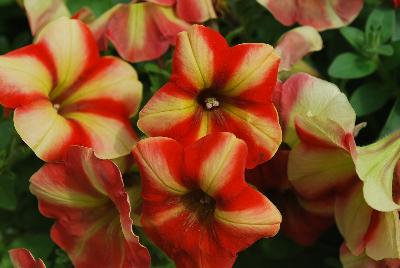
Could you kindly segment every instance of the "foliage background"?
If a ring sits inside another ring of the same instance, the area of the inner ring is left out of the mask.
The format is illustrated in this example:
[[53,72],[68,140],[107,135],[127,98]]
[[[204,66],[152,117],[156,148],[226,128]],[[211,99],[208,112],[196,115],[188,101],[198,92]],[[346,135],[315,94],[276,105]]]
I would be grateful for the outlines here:
[[[371,143],[381,136],[400,127],[400,71],[400,11],[395,12],[388,1],[369,0],[366,4],[362,12],[352,25],[360,30],[349,29],[323,31],[324,49],[307,57],[306,61],[316,68],[321,77],[338,85],[349,98],[357,113],[359,122],[367,122],[368,126],[357,138],[358,145]],[[0,109],[0,267],[5,268],[11,267],[7,251],[12,248],[23,247],[30,249],[35,256],[42,258],[48,267],[66,268],[72,266],[67,256],[49,239],[49,232],[52,222],[39,214],[35,197],[29,193],[29,178],[42,164],[23,143],[13,129],[12,119],[1,116],[7,112]],[[234,267],[293,267],[294,262],[299,267],[341,267],[338,255],[342,240],[337,230],[333,227],[311,247],[302,247],[281,235],[274,238],[259,241],[250,248],[240,254]],[[212,28],[218,25],[219,29],[232,45],[245,42],[262,42],[275,44],[281,35],[289,29],[276,21],[268,11],[254,1],[244,0],[228,0],[225,14],[216,22],[211,22]],[[23,11],[14,0],[0,0],[0,55],[33,42],[27,20]],[[171,51],[159,60],[134,65],[144,86],[144,104],[151,96],[168,79],[170,71]],[[97,16],[118,2],[130,2],[113,0],[68,0],[72,13],[83,6],[90,6]],[[150,245],[153,258],[153,267],[175,267],[160,250]],[[382,16],[378,14],[370,16],[377,8],[381,8],[387,6]],[[106,54],[117,54],[111,48]]]

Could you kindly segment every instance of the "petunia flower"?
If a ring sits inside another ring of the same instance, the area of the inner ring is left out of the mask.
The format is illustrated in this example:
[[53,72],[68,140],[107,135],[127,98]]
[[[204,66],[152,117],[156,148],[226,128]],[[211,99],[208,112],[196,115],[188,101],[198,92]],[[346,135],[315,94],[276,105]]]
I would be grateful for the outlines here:
[[97,267],[111,267],[115,268],[132,267],[144,268],[150,266],[150,257],[147,249],[140,244],[138,237],[132,232],[132,221],[130,217],[131,207],[122,179],[119,169],[109,160],[98,159],[94,154],[93,150],[78,146],[71,146],[67,150],[62,163],[47,163],[31,177],[30,191],[38,198],[40,213],[47,217],[54,218],[56,222],[51,229],[51,238],[59,246],[67,252],[76,268]]
[[107,26],[107,36],[114,45],[120,56],[126,60],[133,62],[137,62],[155,59],[160,57],[167,51],[170,46],[175,44],[176,37],[178,33],[189,28],[190,25],[176,16],[172,7],[159,5],[148,2],[143,2],[139,3],[133,3],[121,5],[109,19]]
[[73,144],[92,147],[100,158],[116,158],[128,154],[135,143],[137,138],[131,126],[129,119],[137,112],[142,96],[142,86],[137,77],[136,71],[128,64],[114,57],[100,57],[95,41],[89,29],[80,21],[61,18],[49,24],[41,31],[36,40],[35,44],[18,49],[0,57],[0,104],[10,108],[15,108],[14,119],[14,124],[18,133],[39,158],[48,161],[60,159],[67,147]]
[[139,142],[132,152],[139,166],[142,179],[142,195],[143,201],[142,222],[144,231],[158,247],[167,253],[175,262],[178,267],[231,267],[236,259],[236,254],[261,238],[274,236],[278,232],[281,219],[281,215],[274,205],[263,195],[245,182],[244,178],[247,150],[246,144],[231,133],[221,132],[206,136],[190,146],[184,147],[174,140],[166,137],[156,137],[145,139]]
[[355,161],[357,173],[359,177],[364,183],[363,189],[365,198],[368,205],[377,210],[387,212],[400,209],[399,199],[397,199],[393,193],[393,184],[400,182],[400,131],[397,131],[376,142],[366,146],[357,148],[357,156]]
[[333,202],[324,200],[313,200],[313,202],[306,202],[298,197],[288,179],[287,172],[287,164],[290,151],[285,149],[280,149],[271,160],[258,166],[254,169],[246,170],[246,181],[256,186],[258,190],[270,198],[270,199],[277,207],[282,214],[283,220],[281,227],[282,232],[297,243],[301,245],[307,246],[311,245],[319,238],[321,234],[333,224]]
[[14,268],[47,268],[41,259],[35,259],[29,250],[22,248],[16,248],[18,249],[13,249],[9,251],[9,255],[11,260],[11,262]]
[[201,23],[211,19],[218,18],[214,7],[214,3],[222,0],[204,0],[200,1],[196,0],[176,0],[176,5],[175,7],[177,15],[184,20],[188,22],[197,23]]
[[363,6],[363,0],[282,0],[278,1],[274,0],[257,0],[257,2],[267,8],[278,21],[287,26],[293,25],[297,22],[301,25],[305,25],[312,26],[320,31],[328,29],[338,28],[349,24],[357,17]]
[[277,44],[276,49],[281,58],[280,71],[286,71],[291,70],[292,66],[300,62],[303,58],[303,57],[312,52],[318,51],[323,48],[323,42],[321,36],[315,28],[308,26],[301,26],[293,29],[285,33],[280,39]]
[[284,140],[292,149],[289,156],[288,167],[288,178],[298,193],[304,198],[310,200],[317,199],[331,194],[343,187],[356,176],[354,165],[351,155],[355,153],[355,143],[354,139],[355,125],[355,113],[345,95],[333,84],[306,74],[295,74],[283,83],[280,95],[280,112],[284,135]]
[[393,4],[395,8],[399,8],[400,6],[400,0],[393,0]]
[[187,31],[179,34],[173,58],[172,78],[154,95],[141,111],[137,126],[149,136],[164,136],[173,138],[186,145],[191,143],[208,134],[221,131],[229,131],[247,143],[249,150],[249,155],[246,166],[250,168],[271,158],[277,150],[281,140],[281,133],[276,110],[271,101],[271,95],[276,83],[279,59],[271,46],[264,44],[245,44],[229,47],[224,38],[218,33],[203,26],[195,25]]
[[364,198],[362,181],[357,180],[352,186],[348,187],[342,194],[338,195],[335,205],[335,217],[338,229],[344,238],[346,246],[352,255],[359,256],[357,255],[364,254],[373,260],[378,261],[386,259],[400,259],[400,226],[399,211],[383,212],[375,210],[369,206]]

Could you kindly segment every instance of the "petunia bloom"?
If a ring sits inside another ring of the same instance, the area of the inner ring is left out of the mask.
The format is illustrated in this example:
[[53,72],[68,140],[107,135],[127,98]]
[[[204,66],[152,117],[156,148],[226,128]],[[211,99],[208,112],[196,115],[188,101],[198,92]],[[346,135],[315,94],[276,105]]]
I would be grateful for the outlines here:
[[37,259],[37,260],[34,258],[29,250],[22,248],[16,248],[18,249],[13,249],[9,251],[9,255],[11,260],[11,262],[14,268],[47,268],[41,259]]
[[357,148],[356,167],[357,173],[359,177],[364,183],[363,189],[365,198],[368,204],[373,208],[380,211],[387,211],[387,212],[400,209],[399,199],[393,194],[394,184],[400,182],[400,131],[397,131],[376,142],[369,145]]
[[136,71],[127,63],[114,57],[100,57],[95,41],[89,29],[80,21],[61,18],[47,25],[37,37],[35,44],[18,49],[0,57],[0,104],[10,108],[15,108],[14,119],[14,124],[18,133],[39,158],[48,161],[60,159],[67,147],[73,144],[92,147],[100,158],[116,158],[128,154],[135,143],[137,138],[131,126],[129,118],[136,114],[142,97],[142,86],[137,77]]
[[277,53],[281,56],[280,71],[285,70],[290,70],[292,66],[301,61],[303,57],[312,52],[318,51],[323,48],[323,42],[321,37],[319,33],[313,27],[307,26],[301,26],[293,29],[285,33],[280,39],[277,44],[276,49]]
[[335,217],[338,229],[344,238],[346,246],[352,255],[359,256],[357,255],[364,254],[373,260],[378,261],[386,259],[400,259],[400,226],[399,211],[383,212],[375,210],[368,205],[364,198],[362,181],[357,180],[352,186],[348,187],[342,194],[338,195],[335,205]]
[[393,0],[393,4],[395,8],[399,8],[400,6],[400,0]]
[[229,131],[247,143],[249,150],[249,156],[247,160],[247,167],[253,167],[260,163],[265,162],[273,156],[281,142],[281,133],[276,110],[271,101],[271,95],[276,83],[279,64],[279,58],[271,46],[264,44],[245,44],[229,47],[224,38],[218,33],[204,26],[194,25],[190,30],[179,34],[175,51],[173,57],[173,67],[171,79],[154,95],[141,111],[138,123],[138,127],[149,136],[164,136],[173,138],[186,145],[191,143],[208,134],[220,131]]
[[378,261],[374,260],[366,255],[365,253],[357,256],[353,255],[349,249],[344,245],[342,245],[340,249],[340,259],[343,266],[343,268],[396,268],[400,267],[400,259],[385,259]]
[[138,238],[132,231],[132,221],[130,217],[131,207],[122,179],[119,169],[109,160],[98,159],[94,154],[93,150],[78,146],[70,146],[67,151],[62,163],[47,163],[31,177],[30,191],[39,199],[39,211],[46,217],[54,218],[56,222],[51,229],[51,237],[54,242],[67,252],[76,268],[97,267],[104,267],[105,263],[109,267],[118,268],[131,267],[144,268],[150,266],[150,257],[147,249],[140,244]]
[[155,137],[146,139],[139,142],[132,152],[139,166],[142,179],[142,196],[143,200],[142,223],[145,232],[155,244],[167,253],[175,262],[178,267],[232,267],[238,252],[248,247],[260,238],[273,236],[278,232],[281,220],[281,215],[274,205],[263,195],[245,182],[244,178],[247,150],[246,144],[231,133],[221,132],[208,135],[190,146],[184,147],[174,140],[166,137]]
[[256,0],[262,5],[269,10],[278,21],[287,26],[293,25],[297,22],[301,25],[305,25],[312,26],[320,31],[328,29],[338,28],[349,24],[357,17],[363,6],[363,0],[282,0],[278,1],[274,0]]

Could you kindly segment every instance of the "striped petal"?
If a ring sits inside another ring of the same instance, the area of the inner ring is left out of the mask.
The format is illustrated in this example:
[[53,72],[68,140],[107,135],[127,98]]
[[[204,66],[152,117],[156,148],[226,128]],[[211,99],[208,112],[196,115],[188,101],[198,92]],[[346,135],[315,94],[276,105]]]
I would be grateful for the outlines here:
[[36,39],[36,43],[44,45],[48,50],[54,62],[56,71],[57,82],[50,94],[51,99],[55,99],[61,94],[75,83],[76,83],[83,72],[95,65],[99,58],[99,54],[96,43],[88,27],[78,20],[71,20],[66,18],[62,18],[48,24],[40,33]]
[[222,126],[224,127],[224,131],[228,131],[234,133],[238,138],[242,139],[247,143],[249,150],[249,155],[247,161],[247,168],[254,168],[255,166],[268,160],[273,156],[278,149],[282,139],[282,135],[278,121],[278,115],[272,103],[258,104],[254,103],[250,103],[246,105],[241,104],[235,105],[226,103],[222,105],[217,123],[221,122]]
[[45,100],[40,100],[27,105],[17,108],[14,115],[14,124],[18,133],[22,139],[35,153],[41,159],[49,161],[60,159],[59,158],[69,145],[80,143],[80,141],[84,139],[79,127],[68,121],[57,113],[57,111],[49,101]]
[[[293,146],[298,143],[299,139],[296,133],[295,119],[301,117],[299,123],[304,122],[304,124],[310,125],[317,120],[324,125],[314,124],[312,130],[321,129],[315,133],[311,133],[307,128],[300,128],[306,134],[314,134],[318,140],[322,140],[336,146],[347,148],[349,142],[341,143],[348,140],[347,136],[352,136],[354,131],[356,115],[345,95],[333,84],[303,73],[291,76],[282,86],[282,90],[280,102],[280,113],[284,134],[284,141],[291,146]],[[338,141],[337,145],[332,141]],[[323,128],[327,129],[321,133]]]
[[47,268],[41,259],[35,259],[29,250],[22,248],[16,248],[18,249],[13,249],[9,251],[9,255],[11,260],[11,262],[14,268]]
[[268,44],[240,44],[229,49],[229,53],[225,57],[225,63],[223,69],[223,74],[217,83],[218,92],[224,96],[240,98],[242,100],[251,100],[251,101],[263,103],[271,101],[272,93],[276,85],[279,62],[279,58],[272,47]]
[[[131,117],[136,114],[140,104],[142,96],[142,85],[138,80],[137,72],[127,63],[117,58],[108,56],[102,58],[97,62],[96,67],[92,69],[82,77],[80,79],[79,83],[69,90],[65,92],[52,102],[61,103],[60,111],[61,113],[78,109],[82,109],[81,107],[90,103],[100,102],[98,107],[91,107],[95,110],[101,111],[102,113],[117,114],[126,117]],[[106,101],[108,104],[104,105]],[[104,103],[100,103],[102,100]]]
[[356,169],[360,179],[364,181],[364,196],[368,204],[373,208],[380,211],[391,211],[398,210],[400,206],[395,199],[393,192],[398,189],[392,189],[396,181],[396,173],[399,173],[400,159],[400,131],[398,131],[374,143],[367,146],[357,148]]
[[340,0],[336,1],[332,0],[299,0],[301,1],[291,0],[278,1],[268,0],[256,0],[271,12],[275,18],[283,24],[289,26],[297,22],[302,25],[308,25],[313,27],[320,31],[328,29],[338,28],[346,25],[352,22],[357,17],[363,6],[363,0]]
[[[86,111],[82,109],[76,112],[71,112],[64,114],[64,117],[78,124],[86,135],[87,141],[84,145],[89,144],[95,151],[97,156],[103,159],[112,159],[129,154],[132,148],[138,139],[131,126],[130,121],[126,118],[117,115],[113,116],[109,114],[102,114],[98,112],[93,112],[90,106]],[[107,102],[101,102],[97,108],[108,104]]]
[[308,26],[304,26],[302,27],[298,27],[285,33],[278,42],[276,49],[278,54],[281,55],[281,59],[280,70],[290,70],[292,66],[300,61],[303,57],[312,52],[318,51],[323,48],[323,42],[321,36],[315,28]]
[[352,180],[356,175],[354,165],[351,156],[344,150],[340,148],[328,148],[312,146],[301,143],[294,148],[289,154],[288,169],[288,176],[289,180],[300,195],[307,199],[313,199],[318,198],[339,190],[346,186],[348,182]]
[[335,217],[338,228],[345,240],[346,245],[354,255],[358,255],[365,251],[366,255],[375,260],[389,259],[396,259],[400,258],[400,223],[398,211],[388,212],[380,212],[372,209],[366,202],[363,196],[362,184],[358,182],[337,198],[335,206]]
[[30,191],[39,198],[39,207],[42,214],[56,220],[51,232],[52,239],[67,252],[76,267],[98,267],[106,264],[112,267],[150,267],[150,258],[147,249],[140,245],[138,238],[132,231],[132,221],[130,217],[130,205],[127,193],[125,192],[121,174],[117,167],[110,161],[96,158],[92,150],[83,147],[73,146],[67,152],[63,163],[55,164],[47,164],[31,177]]
[[176,6],[177,15],[186,21],[196,23],[201,23],[211,19],[217,18],[216,12],[214,8],[213,0],[205,0],[201,1],[191,0],[176,0],[177,3]]
[[187,28],[188,25],[176,17],[173,12],[172,7],[165,7],[150,3],[133,3],[121,7],[113,15],[109,23],[107,34],[110,40],[115,46],[119,54],[125,59],[132,62],[137,62],[156,59],[165,53],[168,49],[170,44],[174,39],[177,33]]
[[70,17],[71,15],[68,9],[63,0],[24,0],[23,4],[27,14],[32,34],[35,35],[45,26],[52,21],[62,17]]
[[223,69],[222,63],[224,62],[228,48],[228,46],[225,40],[219,33],[200,25],[194,25],[187,31],[179,34],[177,40],[176,47],[173,58],[173,68],[171,77],[171,81],[175,82],[180,87],[188,91],[197,92],[204,89],[210,89],[218,78]]
[[21,105],[27,104],[35,100],[46,98],[51,90],[53,85],[53,70],[52,66],[49,62],[49,56],[48,54],[42,45],[32,45],[14,51],[0,57],[0,104],[10,108],[15,108]]
[[[143,204],[142,223],[145,231],[155,244],[167,253],[175,262],[178,267],[231,267],[236,257],[237,252],[242,250],[261,238],[276,235],[281,221],[280,213],[267,198],[245,183],[243,176],[245,166],[246,146],[244,142],[238,139],[232,134],[223,132],[206,136],[190,146],[184,148],[178,143],[172,139],[160,137],[150,138],[140,141],[132,152],[140,168],[143,184]],[[210,198],[215,201],[215,210],[200,215],[199,206],[213,204]],[[183,234],[177,237],[177,233]]]

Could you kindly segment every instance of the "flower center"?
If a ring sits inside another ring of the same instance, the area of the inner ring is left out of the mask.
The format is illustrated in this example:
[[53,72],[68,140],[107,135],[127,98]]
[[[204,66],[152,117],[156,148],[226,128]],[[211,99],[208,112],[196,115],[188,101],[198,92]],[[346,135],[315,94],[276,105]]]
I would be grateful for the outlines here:
[[55,103],[54,105],[53,103],[53,108],[57,111],[60,109],[61,105],[57,103]]
[[221,98],[215,94],[216,93],[212,90],[202,90],[197,97],[197,101],[204,109],[208,110],[212,110],[217,108],[220,106],[220,102]]
[[182,201],[185,206],[197,216],[197,220],[204,223],[208,221],[213,218],[214,210],[215,212],[216,203],[215,199],[210,196],[206,193],[201,190],[195,190],[182,196]]

